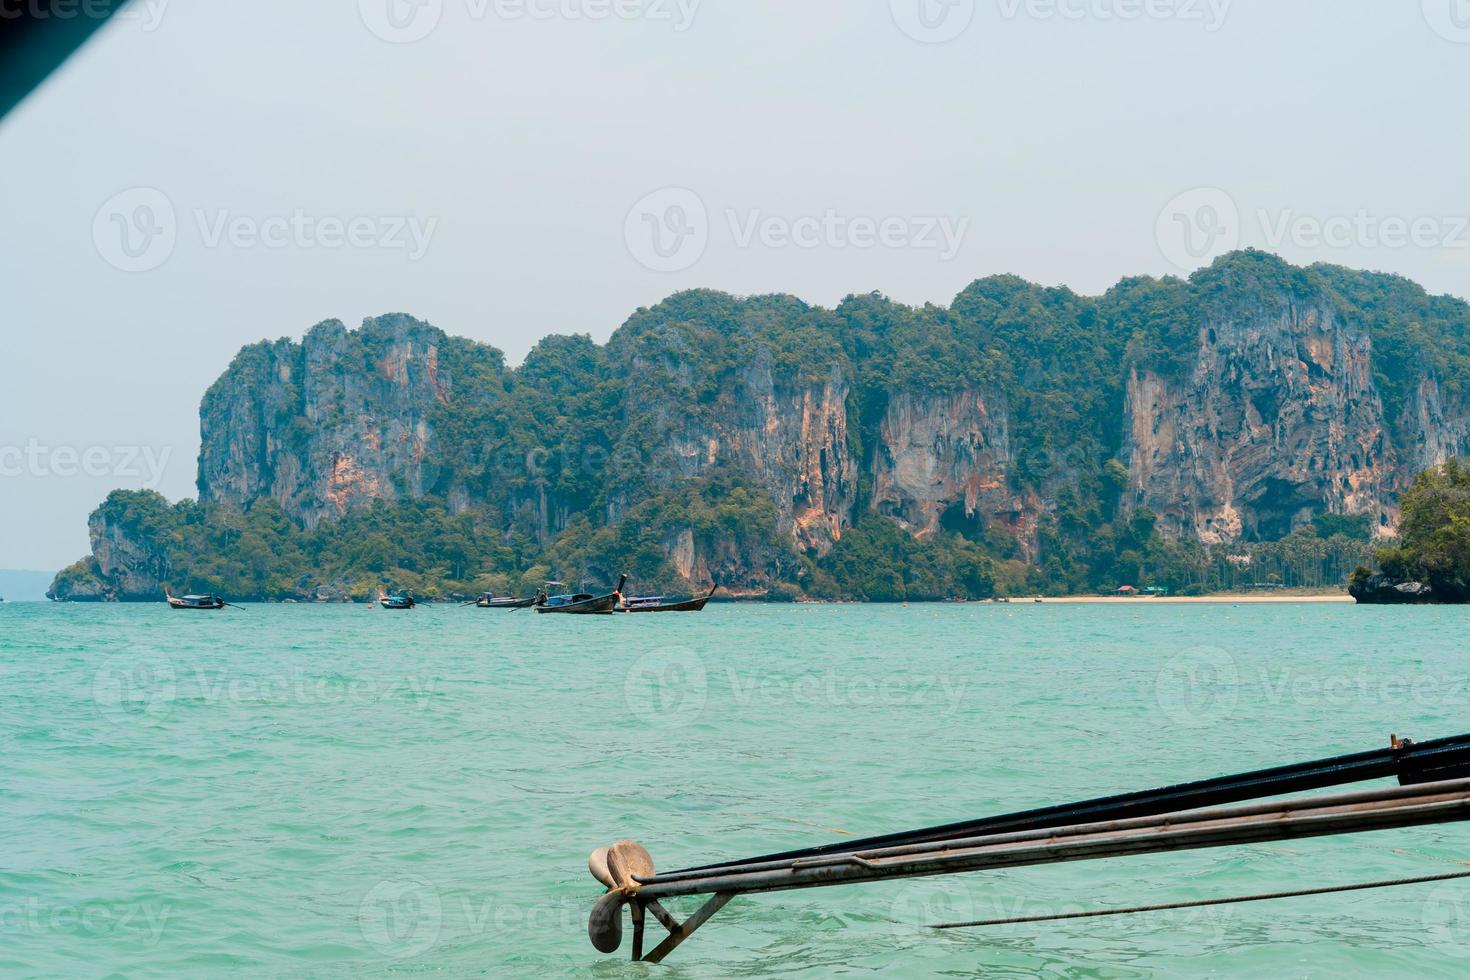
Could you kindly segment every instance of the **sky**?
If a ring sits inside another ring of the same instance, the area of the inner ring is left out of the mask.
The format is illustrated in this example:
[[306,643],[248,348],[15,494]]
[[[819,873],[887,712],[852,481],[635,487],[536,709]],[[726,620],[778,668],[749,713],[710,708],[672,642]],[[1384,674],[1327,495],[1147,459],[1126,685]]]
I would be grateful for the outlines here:
[[59,569],[87,552],[86,516],[113,487],[154,488],[173,499],[194,495],[200,397],[244,343],[302,334],[315,322],[405,312],[503,349],[514,364],[545,334],[579,332],[603,341],[635,310],[684,288],[791,294],[824,306],[875,289],[903,302],[947,304],[972,279],[1001,272],[1097,294],[1125,275],[1185,274],[1231,246],[1265,247],[1295,262],[1325,261],[1404,274],[1435,292],[1470,296],[1470,199],[1463,180],[1470,139],[1460,107],[1470,82],[1470,4],[1463,0],[595,0],[138,0],[0,124],[0,331],[0,568]]

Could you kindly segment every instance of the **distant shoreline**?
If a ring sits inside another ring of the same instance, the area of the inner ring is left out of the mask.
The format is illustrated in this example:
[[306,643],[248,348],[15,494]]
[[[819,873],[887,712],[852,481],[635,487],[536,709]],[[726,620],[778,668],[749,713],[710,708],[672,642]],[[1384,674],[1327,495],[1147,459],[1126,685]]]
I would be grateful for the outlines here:
[[[1254,593],[1219,593],[1200,596],[1115,597],[1111,596],[1043,596],[1038,598],[1043,603],[1082,604],[1152,605],[1159,604],[1246,604],[1327,603],[1354,603],[1352,597],[1345,593],[1322,594],[1318,593],[1298,594]],[[1013,598],[1011,602],[1034,602],[1038,600]]]

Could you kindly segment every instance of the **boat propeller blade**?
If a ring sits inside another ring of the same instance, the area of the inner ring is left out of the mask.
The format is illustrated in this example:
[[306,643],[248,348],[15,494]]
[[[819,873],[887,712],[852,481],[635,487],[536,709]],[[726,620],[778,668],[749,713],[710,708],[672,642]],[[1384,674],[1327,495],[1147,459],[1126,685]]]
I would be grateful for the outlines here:
[[609,889],[616,888],[617,884],[609,868],[608,861],[609,847],[601,847],[592,852],[588,860],[588,867],[593,877]]
[[589,917],[588,926],[589,938],[594,948],[605,954],[615,953],[621,945],[622,935],[622,908],[628,899],[622,892],[614,890],[606,893],[595,904]]
[[617,842],[608,849],[607,862],[608,868],[618,887],[623,889],[636,891],[640,884],[635,877],[652,877],[655,873],[654,862],[645,848],[637,842],[625,839]]

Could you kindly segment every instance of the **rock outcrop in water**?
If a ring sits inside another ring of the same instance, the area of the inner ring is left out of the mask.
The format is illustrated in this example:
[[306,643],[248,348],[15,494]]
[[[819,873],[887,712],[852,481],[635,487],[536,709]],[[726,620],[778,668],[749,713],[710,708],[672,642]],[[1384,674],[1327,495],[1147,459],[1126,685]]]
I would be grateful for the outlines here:
[[[1396,278],[1327,267],[1297,269],[1263,253],[1235,253],[1187,280],[1132,279],[1096,299],[1000,277],[975,282],[948,308],[905,308],[878,296],[855,296],[830,311],[787,297],[738,298],[699,290],[636,313],[603,347],[584,337],[549,337],[514,371],[497,352],[400,314],[369,319],[355,332],[332,320],[311,329],[302,342],[264,342],[244,349],[201,405],[200,505],[243,511],[268,500],[305,532],[326,528],[373,507],[431,502],[502,539],[522,564],[565,574],[609,576],[632,552],[687,585],[803,589],[854,526],[884,517],[924,541],[957,535],[1072,576],[1111,574],[1102,547],[1130,548],[1124,528],[1207,545],[1276,540],[1327,515],[1364,518],[1378,535],[1392,535],[1398,519],[1396,499],[1416,470],[1470,450],[1470,308]],[[93,515],[93,557],[56,584],[59,597],[152,595],[171,567],[139,537],[147,527]],[[323,582],[301,582],[306,597]]]

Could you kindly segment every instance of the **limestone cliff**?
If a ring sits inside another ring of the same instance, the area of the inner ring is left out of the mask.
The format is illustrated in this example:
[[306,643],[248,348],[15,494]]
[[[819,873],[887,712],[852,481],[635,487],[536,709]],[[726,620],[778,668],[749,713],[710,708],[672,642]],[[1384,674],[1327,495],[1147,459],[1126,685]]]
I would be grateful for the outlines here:
[[1217,303],[1200,319],[1197,352],[1186,372],[1169,378],[1137,363],[1130,368],[1126,386],[1123,453],[1129,467],[1130,504],[1156,510],[1166,534],[1212,543],[1237,539],[1274,540],[1311,521],[1320,513],[1370,516],[1379,534],[1391,534],[1397,522],[1396,498],[1416,472],[1469,448],[1464,417],[1448,417],[1432,377],[1421,381],[1403,419],[1389,419],[1375,376],[1372,338],[1366,324],[1348,314],[1325,291],[1303,296],[1281,291],[1237,303]]
[[1388,525],[1400,462],[1388,441],[1382,405],[1372,380],[1370,339],[1360,325],[1343,321],[1325,302],[1303,308],[1283,301],[1279,306],[1229,311],[1210,319],[1202,329],[1195,364],[1186,378],[1166,380],[1147,369],[1132,368],[1127,382],[1125,450],[1135,502],[1155,509],[1171,533],[1213,543],[1243,536],[1258,540],[1280,538],[1324,510],[1340,514],[1370,513],[1380,524]]
[[311,329],[300,346],[287,341],[248,347],[205,397],[201,409],[200,499],[242,506],[267,497],[309,527],[375,499],[417,498],[436,485],[438,473],[429,464],[434,437],[431,420],[438,410],[461,410],[498,394],[490,389],[460,390],[452,373],[441,366],[440,353],[447,339],[440,330],[401,314],[366,320],[359,331],[349,332],[339,320],[326,321]]
[[1028,548],[1034,545],[1035,526],[1041,510],[1039,499],[1013,489],[1010,478],[1011,448],[1008,412],[1000,393],[964,389],[952,392],[901,391],[890,396],[880,424],[872,461],[873,486],[871,508],[896,520],[910,532],[924,537],[942,529],[997,528],[1009,533]]
[[[377,501],[441,509],[474,522],[444,539],[467,561],[612,582],[631,555],[651,578],[670,570],[687,586],[786,587],[844,557],[843,536],[870,518],[889,519],[918,539],[944,542],[956,534],[997,553],[1055,569],[1068,586],[1138,572],[1151,509],[1163,536],[1203,543],[1274,541],[1325,515],[1366,515],[1380,536],[1397,528],[1396,498],[1416,471],[1470,449],[1470,306],[1391,277],[1329,267],[1293,268],[1276,257],[1250,251],[1226,257],[1187,280],[1133,278],[1095,299],[1002,276],[976,281],[948,307],[907,308],[871,293],[828,311],[786,296],[742,298],[700,289],[637,312],[602,346],[585,336],[547,338],[513,371],[498,352],[399,313],[367,320],[356,331],[327,320],[302,339],[247,346],[203,398],[198,486],[202,505],[236,511],[270,500],[303,532],[332,527]],[[72,597],[151,595],[170,573],[164,541],[147,539],[162,519],[137,501],[110,500],[92,521],[93,555],[57,582]],[[291,583],[305,597],[323,582]],[[493,541],[466,551],[466,534]]]

